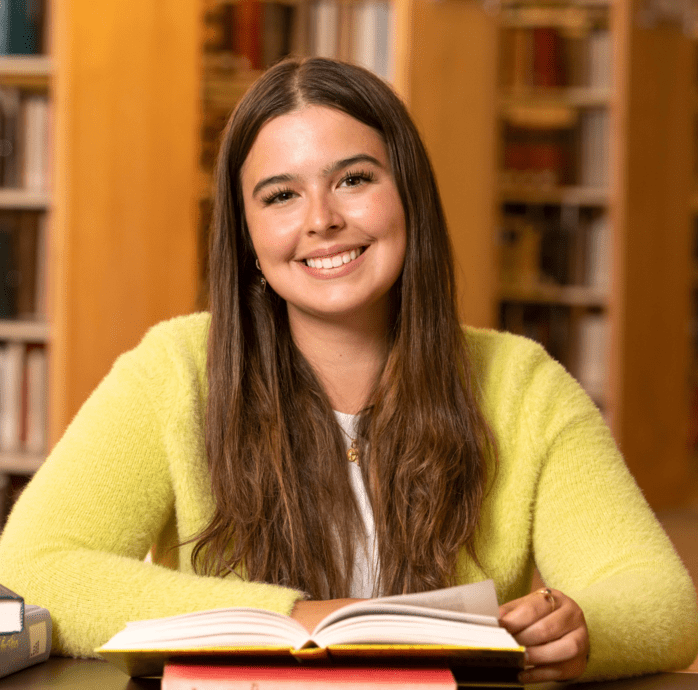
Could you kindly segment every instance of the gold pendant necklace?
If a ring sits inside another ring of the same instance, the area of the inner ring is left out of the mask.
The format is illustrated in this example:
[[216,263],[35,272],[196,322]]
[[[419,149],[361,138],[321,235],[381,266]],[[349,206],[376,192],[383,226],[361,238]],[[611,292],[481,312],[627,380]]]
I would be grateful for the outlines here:
[[347,450],[347,459],[351,462],[359,464],[360,455],[358,450],[356,446],[356,439],[351,439],[351,446]]

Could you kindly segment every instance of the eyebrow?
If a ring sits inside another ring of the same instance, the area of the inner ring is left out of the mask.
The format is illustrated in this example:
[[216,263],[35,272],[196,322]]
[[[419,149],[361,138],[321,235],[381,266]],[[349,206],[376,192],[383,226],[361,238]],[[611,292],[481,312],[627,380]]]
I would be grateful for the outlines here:
[[[367,154],[358,154],[358,155],[339,160],[322,170],[322,176],[328,176],[342,169],[358,163],[370,163],[381,168],[385,167],[379,160],[372,156]],[[252,196],[256,196],[260,190],[267,186],[276,184],[294,182],[298,177],[287,173],[271,176],[258,182],[253,189]]]

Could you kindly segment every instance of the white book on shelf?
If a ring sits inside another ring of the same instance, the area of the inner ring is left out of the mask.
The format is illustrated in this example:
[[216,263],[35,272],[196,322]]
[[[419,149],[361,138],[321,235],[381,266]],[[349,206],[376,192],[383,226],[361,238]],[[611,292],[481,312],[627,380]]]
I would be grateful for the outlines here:
[[9,342],[1,349],[0,362],[1,379],[0,384],[0,451],[15,452],[21,450],[21,438],[25,345],[20,342]]
[[601,313],[587,313],[580,318],[577,324],[577,379],[592,399],[598,402],[602,401],[607,382],[608,367],[607,362],[608,338],[608,319]]
[[602,213],[591,220],[585,229],[586,237],[585,236],[584,284],[589,287],[602,292],[608,292],[610,285],[611,250],[610,241],[610,232],[607,214]]
[[591,108],[580,113],[580,161],[579,176],[581,187],[606,188],[608,181],[609,149],[609,118],[608,111],[604,108]]
[[338,48],[339,18],[339,3],[334,0],[319,0],[313,5],[312,14],[312,39],[313,53],[315,56],[333,58],[337,56]]
[[366,0],[356,5],[353,16],[352,41],[352,61],[370,70],[385,79],[390,79],[393,71],[392,38],[392,12],[390,3],[379,0]]
[[27,397],[26,406],[26,427],[25,450],[34,454],[42,454],[46,448],[47,392],[46,388],[47,370],[47,361],[46,352],[43,347],[32,347],[27,350],[26,365],[26,375],[27,379],[26,392]]
[[42,94],[30,94],[24,99],[23,106],[24,110],[23,175],[23,185],[27,190],[42,191],[47,187],[46,178],[48,147],[48,126],[49,110],[47,97]]
[[611,86],[611,61],[612,51],[611,34],[609,30],[605,28],[601,28],[590,31],[587,38],[588,80],[588,86],[591,88],[607,88]]

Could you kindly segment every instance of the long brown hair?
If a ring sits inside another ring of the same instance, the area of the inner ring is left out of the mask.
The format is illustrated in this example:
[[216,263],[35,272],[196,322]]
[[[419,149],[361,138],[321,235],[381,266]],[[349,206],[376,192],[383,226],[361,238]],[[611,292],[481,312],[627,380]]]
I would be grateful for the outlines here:
[[493,437],[480,411],[463,333],[458,320],[452,252],[432,167],[416,129],[400,99],[380,79],[364,69],[331,59],[286,60],[271,68],[251,87],[232,115],[224,133],[217,167],[217,192],[210,249],[210,327],[208,351],[209,390],[206,423],[206,445],[216,510],[208,526],[198,536],[191,560],[198,572],[220,576],[232,572],[249,579],[299,588],[317,599],[349,596],[355,538],[364,528],[350,483],[342,434],[319,378],[292,341],[285,302],[269,289],[263,291],[245,219],[239,173],[260,129],[273,118],[311,104],[339,109],[382,134],[405,212],[407,243],[403,272],[391,292],[388,356],[359,423],[363,474],[373,507],[380,566],[378,589],[385,594],[431,589],[453,583],[458,555],[464,547],[475,558],[474,538],[487,478],[487,462],[495,453]]

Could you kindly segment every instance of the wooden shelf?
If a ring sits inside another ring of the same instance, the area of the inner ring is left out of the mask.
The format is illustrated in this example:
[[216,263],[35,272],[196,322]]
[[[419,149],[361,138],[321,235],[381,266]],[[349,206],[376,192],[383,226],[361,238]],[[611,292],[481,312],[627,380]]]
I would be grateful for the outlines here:
[[53,63],[51,57],[44,55],[37,55],[23,56],[0,56],[0,83],[6,86],[19,86],[26,89],[36,88],[45,89],[49,87],[53,71]]
[[[554,8],[559,11],[560,8],[565,8],[569,6],[582,7],[609,9],[611,5],[612,0],[547,0],[546,4],[550,7]],[[540,0],[499,0],[499,5],[504,9],[518,7],[531,8],[540,7]]]
[[18,188],[0,188],[0,209],[35,210],[48,210],[51,204],[51,195],[45,191],[35,191]]
[[513,27],[522,27],[555,26],[562,29],[583,30],[591,24],[606,20],[610,6],[610,0],[563,0],[548,2],[545,6],[541,6],[539,2],[515,2],[500,0],[501,7],[500,18],[501,25]]
[[608,107],[611,101],[611,89],[606,87],[576,87],[542,88],[529,87],[522,89],[507,89],[500,100],[500,106],[503,112],[513,107],[537,108],[543,110],[562,107],[578,109],[585,108]]
[[48,323],[44,321],[16,320],[0,320],[0,341],[28,342],[33,343],[48,343],[50,339],[50,327]]
[[558,187],[544,187],[513,185],[505,183],[500,186],[500,199],[502,203],[541,204],[547,204],[564,205],[597,208],[606,208],[609,203],[609,194],[608,189],[576,186]]
[[0,474],[30,475],[37,471],[43,463],[46,458],[43,454],[39,455],[20,451],[14,452],[8,452],[0,451]]
[[597,290],[582,286],[567,286],[538,284],[536,285],[501,285],[499,289],[499,300],[507,302],[517,302],[558,305],[574,307],[595,308],[606,308],[608,301],[606,294]]

